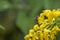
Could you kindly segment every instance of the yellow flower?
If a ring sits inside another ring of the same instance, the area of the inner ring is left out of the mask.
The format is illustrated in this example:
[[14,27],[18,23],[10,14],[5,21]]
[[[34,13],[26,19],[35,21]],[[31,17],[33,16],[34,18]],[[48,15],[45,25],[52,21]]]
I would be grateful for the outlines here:
[[50,34],[50,40],[56,40],[55,35],[52,31]]
[[54,14],[56,18],[57,17],[60,16],[60,10],[55,10]]
[[50,30],[44,29],[43,36],[44,36],[44,40],[49,40],[49,36]]
[[43,33],[44,32],[40,31],[39,39],[42,40],[43,40]]
[[51,32],[54,32],[56,34],[59,30],[60,32],[60,28],[56,25],[56,26],[53,27],[55,28],[52,28]]
[[44,23],[41,25],[40,26],[40,30],[42,30],[46,27],[47,27],[48,24]]
[[56,40],[55,34],[56,36],[57,34],[57,32],[60,31],[60,29],[57,25],[53,27],[50,33],[50,40]]
[[[33,29],[31,29],[29,30],[29,34],[24,37],[25,40],[57,40],[55,35],[57,35],[57,32],[60,32],[60,29],[59,26],[58,26],[59,24],[57,24],[58,22],[55,22],[59,20],[56,20],[56,17],[59,17],[60,16],[60,10],[44,10],[43,13],[40,14],[40,16],[38,17],[38,24],[34,25]],[[46,18],[47,17],[47,18]],[[56,21],[55,21],[56,20]]]
[[41,24],[44,20],[44,18],[38,17],[38,23]]
[[30,30],[29,31],[29,35],[32,37],[34,34],[35,33],[33,29],[32,29]]
[[35,24],[33,29],[36,31],[39,30],[39,27],[37,23],[36,26]]
[[29,34],[28,36],[27,34],[24,38],[25,40],[29,40],[30,38]]

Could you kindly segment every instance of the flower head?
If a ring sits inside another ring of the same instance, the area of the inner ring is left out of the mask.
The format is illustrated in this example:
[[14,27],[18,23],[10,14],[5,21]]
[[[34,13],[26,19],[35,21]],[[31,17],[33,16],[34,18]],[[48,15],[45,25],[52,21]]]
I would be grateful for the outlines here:
[[57,32],[60,32],[60,25],[59,27],[60,23],[59,20],[60,22],[60,10],[44,10],[43,13],[42,12],[38,18],[37,17],[38,21],[38,24],[34,25],[34,26],[31,30],[30,28],[29,34],[25,36],[25,40],[31,40],[29,39],[34,40],[58,40],[56,38]]

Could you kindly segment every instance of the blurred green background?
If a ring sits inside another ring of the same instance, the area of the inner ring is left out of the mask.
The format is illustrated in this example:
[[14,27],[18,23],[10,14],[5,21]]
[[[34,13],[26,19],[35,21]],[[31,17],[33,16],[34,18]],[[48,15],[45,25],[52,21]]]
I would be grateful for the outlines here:
[[37,20],[38,15],[44,10],[47,9],[59,9],[60,7],[60,0],[0,0],[0,40],[24,40],[24,35],[26,35],[27,34],[29,29],[34,27],[32,26],[38,22],[36,22]]

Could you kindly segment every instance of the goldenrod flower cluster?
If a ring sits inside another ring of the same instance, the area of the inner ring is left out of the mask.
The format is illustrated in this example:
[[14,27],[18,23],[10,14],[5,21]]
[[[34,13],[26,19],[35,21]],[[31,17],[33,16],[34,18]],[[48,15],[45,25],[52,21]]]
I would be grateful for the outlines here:
[[57,32],[60,32],[59,24],[60,22],[59,23],[60,19],[59,20],[60,16],[60,10],[44,10],[43,13],[40,14],[38,18],[37,17],[38,22],[39,23],[35,24],[33,28],[29,30],[29,34],[28,34],[23,38],[26,40],[58,40],[56,38]]

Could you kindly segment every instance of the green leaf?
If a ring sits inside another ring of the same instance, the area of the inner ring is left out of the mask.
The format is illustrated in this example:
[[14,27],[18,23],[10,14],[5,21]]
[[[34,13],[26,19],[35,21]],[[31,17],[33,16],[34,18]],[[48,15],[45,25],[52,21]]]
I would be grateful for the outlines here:
[[5,30],[5,27],[1,25],[0,24],[0,29]]
[[10,8],[10,3],[7,1],[0,1],[0,11],[2,11],[6,9]]
[[60,0],[44,0],[44,8],[47,9],[59,9],[60,7]]
[[60,32],[58,32],[56,36],[56,40],[60,40]]
[[37,0],[39,1],[35,0],[33,1],[34,3],[30,5],[34,5],[31,7],[33,7],[31,12],[30,13],[30,17],[34,17],[33,18],[37,15],[41,13],[39,12],[43,11],[41,10],[45,8],[43,8],[43,0]]
[[34,21],[35,20],[29,19],[29,16],[28,18],[24,12],[20,12],[19,14],[18,12],[16,23],[19,29],[25,34],[27,34],[29,29],[33,27]]

